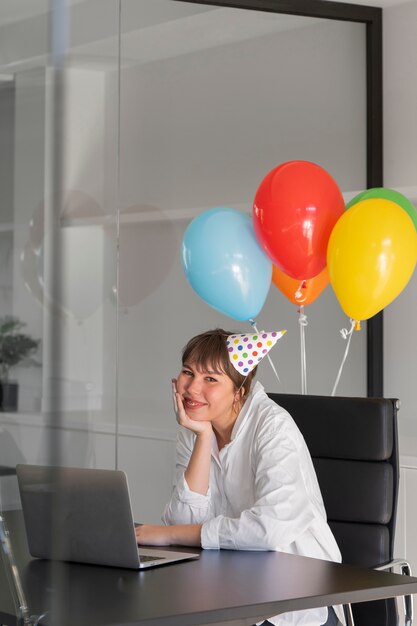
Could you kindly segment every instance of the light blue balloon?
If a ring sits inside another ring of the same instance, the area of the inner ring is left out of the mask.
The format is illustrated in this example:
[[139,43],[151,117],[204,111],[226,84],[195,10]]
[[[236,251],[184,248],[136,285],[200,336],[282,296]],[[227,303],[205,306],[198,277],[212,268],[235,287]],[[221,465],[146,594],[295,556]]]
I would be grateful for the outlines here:
[[194,290],[204,301],[223,314],[240,321],[255,319],[263,306],[271,283],[272,264],[261,248],[255,236],[251,217],[234,209],[221,207],[207,210],[195,218],[189,225],[184,235],[182,249],[182,261],[186,277]]

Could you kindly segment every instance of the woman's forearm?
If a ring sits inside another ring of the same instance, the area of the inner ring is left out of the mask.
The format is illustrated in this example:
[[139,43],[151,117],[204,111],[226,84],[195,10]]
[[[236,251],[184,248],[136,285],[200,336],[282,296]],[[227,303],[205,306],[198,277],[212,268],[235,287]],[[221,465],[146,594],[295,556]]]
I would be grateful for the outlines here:
[[164,526],[156,525],[142,525],[136,528],[136,537],[138,544],[160,546],[180,545],[189,546],[201,546],[201,524],[185,524],[181,525]]
[[190,489],[195,492],[203,495],[207,494],[209,486],[212,440],[212,431],[205,433],[199,433],[196,437],[192,454],[187,468],[185,472],[185,478]]
[[202,524],[185,524],[183,525],[175,525],[170,527],[171,531],[171,545],[197,546],[201,546],[201,532]]

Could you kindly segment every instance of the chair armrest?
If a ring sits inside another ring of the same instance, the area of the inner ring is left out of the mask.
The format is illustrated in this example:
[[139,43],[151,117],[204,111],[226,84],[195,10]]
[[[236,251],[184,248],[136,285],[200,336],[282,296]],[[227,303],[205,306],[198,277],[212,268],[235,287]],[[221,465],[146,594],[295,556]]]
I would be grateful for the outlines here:
[[[392,570],[395,568],[399,568],[402,575],[412,576],[410,564],[406,560],[402,559],[395,559],[373,569],[383,571],[388,570]],[[412,626],[413,618],[413,598],[410,594],[403,597],[404,605],[405,622],[405,626]]]
[[344,605],[346,622],[347,626],[355,626],[354,621],[351,605],[350,603]]
[[[396,568],[400,569],[402,575],[412,576],[410,564],[405,559],[395,559],[373,569],[382,571],[389,570]],[[403,597],[404,604],[405,626],[412,626],[413,620],[413,598],[410,594]],[[350,603],[345,605],[345,614],[347,626],[354,626],[354,621]]]

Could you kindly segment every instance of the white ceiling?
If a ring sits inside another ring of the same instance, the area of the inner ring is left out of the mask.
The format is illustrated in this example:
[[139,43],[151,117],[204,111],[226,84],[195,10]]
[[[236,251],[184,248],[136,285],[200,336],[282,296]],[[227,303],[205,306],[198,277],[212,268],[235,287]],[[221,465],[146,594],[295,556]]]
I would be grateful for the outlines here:
[[[175,3],[168,0],[122,0],[122,62],[124,66],[168,58],[282,31],[286,31],[307,26],[318,21],[313,18],[234,9],[187,3]],[[15,72],[31,66],[47,63],[48,45],[48,30],[45,11],[51,6],[48,0],[0,0],[0,72]],[[114,0],[71,0],[69,4],[71,31],[69,52],[74,65],[108,70],[117,68],[118,56],[118,3]]]
[[[193,12],[162,21],[152,23],[147,26],[129,29],[122,24],[122,62],[124,66],[144,63],[229,44],[279,32],[302,28],[318,21],[313,18],[215,7],[205,7],[205,11]],[[109,60],[114,56],[117,40],[112,36],[94,42],[90,41],[74,48],[74,56],[86,59]],[[129,25],[144,23],[137,9],[138,5],[131,3],[129,9]]]
[[[2,25],[32,18],[36,16],[45,14],[50,10],[51,4],[51,0],[0,0],[0,24]],[[86,1],[87,0],[70,0],[69,4],[74,5],[78,3]]]
[[[313,18],[234,9],[187,3],[175,3],[168,0],[122,0],[122,65],[143,63],[188,53],[269,34],[303,27],[318,21]],[[32,64],[47,63],[47,33],[42,26],[54,0],[0,0],[0,73],[14,72]],[[117,29],[118,7],[116,0],[67,0],[73,24],[70,51],[74,63],[86,67],[111,69],[117,67],[118,39]],[[387,7],[404,3],[408,0],[366,0],[363,4]],[[357,0],[343,0],[354,5]]]
[[[47,13],[50,9],[54,0],[1,0],[0,5],[0,24],[7,24]],[[357,0],[343,0],[343,2],[351,4],[363,4],[371,6],[386,7],[401,4],[411,0],[364,0],[362,3]],[[89,2],[89,0],[67,0],[68,7],[85,2]],[[147,0],[150,9],[153,3],[152,0]],[[336,1],[334,0],[326,0],[329,1]]]

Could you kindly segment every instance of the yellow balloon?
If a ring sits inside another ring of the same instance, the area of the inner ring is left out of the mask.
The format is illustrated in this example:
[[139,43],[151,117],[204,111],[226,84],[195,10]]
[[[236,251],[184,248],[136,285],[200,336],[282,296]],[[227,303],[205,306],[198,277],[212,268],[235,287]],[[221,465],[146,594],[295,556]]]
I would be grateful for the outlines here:
[[327,264],[331,283],[337,298],[344,312],[354,320],[365,320],[375,315],[396,298],[405,287],[413,272],[417,259],[417,233],[412,220],[402,207],[387,199],[376,198],[361,201],[350,208],[339,218],[330,236],[327,253]]

